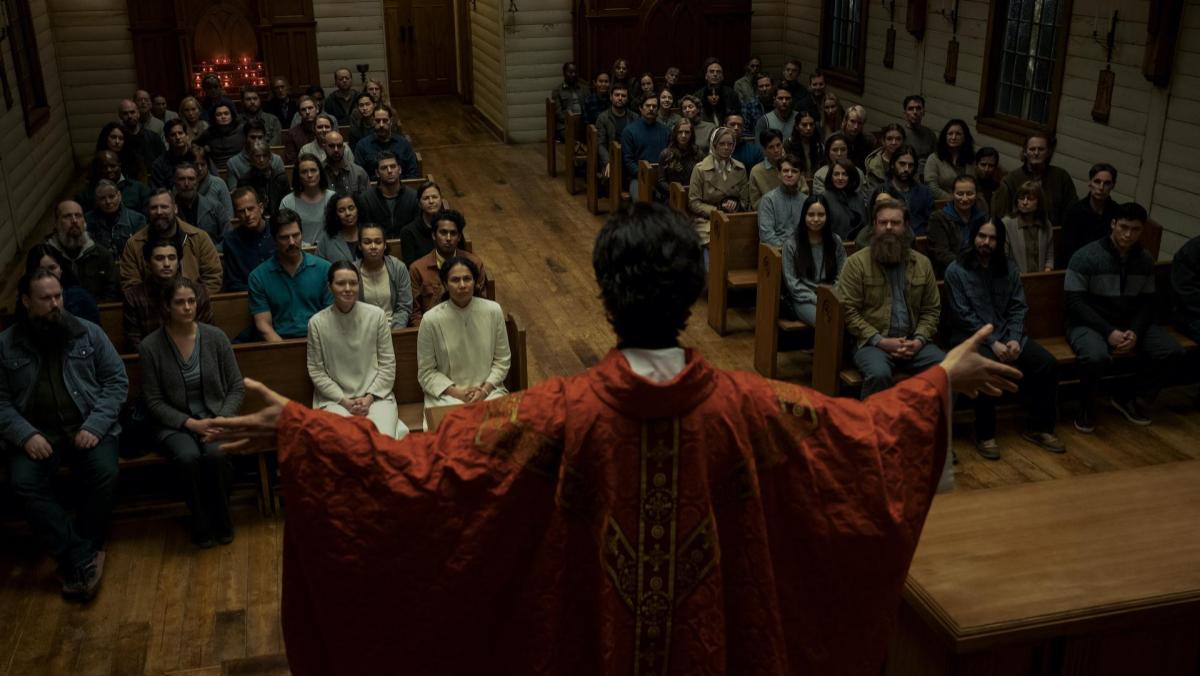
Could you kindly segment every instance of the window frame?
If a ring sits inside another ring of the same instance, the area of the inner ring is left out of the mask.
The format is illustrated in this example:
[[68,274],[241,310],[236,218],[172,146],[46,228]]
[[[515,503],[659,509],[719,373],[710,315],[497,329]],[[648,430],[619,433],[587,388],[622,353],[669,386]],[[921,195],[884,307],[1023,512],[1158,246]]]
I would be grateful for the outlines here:
[[[14,85],[19,95],[26,136],[31,136],[48,122],[50,117],[50,109],[44,77],[29,0],[0,0],[4,5],[4,10],[8,20],[7,39],[13,60],[13,69],[16,81]],[[14,34],[19,31],[22,47],[18,47]],[[29,78],[22,76],[22,69],[28,69]]]
[[1048,117],[1046,123],[1038,123],[1014,116],[996,112],[997,96],[997,83],[1004,54],[1000,47],[1004,42],[1007,23],[1007,11],[1010,0],[990,0],[989,13],[976,125],[978,133],[985,134],[1019,145],[1023,144],[1026,138],[1033,133],[1046,133],[1053,136],[1057,128],[1063,90],[1063,85],[1074,0],[1061,0],[1065,25],[1055,34],[1055,53],[1056,59],[1050,84],[1051,88]]
[[834,3],[846,0],[823,0],[822,5],[820,31],[818,50],[818,66],[823,73],[828,84],[858,94],[863,94],[865,86],[866,56],[866,44],[869,16],[869,10],[872,0],[858,0],[861,14],[857,32],[857,52],[853,69],[849,70],[842,67],[833,66],[829,61],[828,56],[832,48]]

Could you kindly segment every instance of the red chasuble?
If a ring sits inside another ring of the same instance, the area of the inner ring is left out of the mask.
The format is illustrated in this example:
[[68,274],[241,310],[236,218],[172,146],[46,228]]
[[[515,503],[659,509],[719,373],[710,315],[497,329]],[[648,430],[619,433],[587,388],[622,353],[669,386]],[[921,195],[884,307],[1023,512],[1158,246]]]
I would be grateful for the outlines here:
[[348,419],[289,403],[280,418],[278,442],[286,503],[283,621],[289,663],[298,676],[335,674],[702,675],[878,675],[906,573],[941,473],[947,446],[948,382],[944,370],[935,367],[863,402],[829,398],[803,388],[713,368],[692,349],[679,376],[659,385],[637,376],[615,349],[597,366],[576,377],[552,379],[521,393],[451,412],[436,434],[415,434],[399,441],[379,435],[365,418]]

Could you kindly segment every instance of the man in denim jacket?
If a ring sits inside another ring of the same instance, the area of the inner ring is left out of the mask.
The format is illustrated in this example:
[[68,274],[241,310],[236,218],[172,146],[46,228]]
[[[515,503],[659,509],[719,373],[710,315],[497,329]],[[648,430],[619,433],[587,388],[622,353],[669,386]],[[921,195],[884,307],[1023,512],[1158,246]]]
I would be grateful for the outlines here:
[[[113,345],[98,326],[74,317],[62,310],[62,286],[53,275],[39,269],[19,280],[19,323],[0,334],[0,442],[9,456],[11,483],[26,509],[32,527],[56,558],[64,597],[87,601],[96,594],[104,563],[103,546],[118,472],[118,410],[127,397],[128,381],[125,369]],[[74,521],[52,491],[52,479],[63,462],[69,463],[82,492]]]

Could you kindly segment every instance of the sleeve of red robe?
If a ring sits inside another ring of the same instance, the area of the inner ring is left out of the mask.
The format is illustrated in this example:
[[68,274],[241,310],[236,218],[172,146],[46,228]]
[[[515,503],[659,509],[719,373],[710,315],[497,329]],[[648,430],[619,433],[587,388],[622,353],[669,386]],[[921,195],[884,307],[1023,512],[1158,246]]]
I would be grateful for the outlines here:
[[[556,513],[564,432],[587,439],[577,415],[566,421],[567,401],[578,394],[556,378],[513,397],[459,409],[446,418],[436,434],[414,434],[400,441],[376,434],[371,424],[288,404],[281,417],[278,441],[287,513],[284,555],[284,627],[291,670],[297,674],[416,673],[470,673],[452,665],[479,665],[471,657],[505,652],[488,642],[514,631],[505,622],[519,605],[560,603],[559,599],[530,596],[526,572],[546,565],[534,560]],[[880,662],[905,574],[941,470],[947,442],[947,380],[944,370],[935,367],[863,402],[829,398],[805,389],[738,374],[737,380],[751,395],[728,416],[753,432],[738,442],[753,465],[751,482],[759,500],[718,515],[723,593],[698,590],[688,604],[719,603],[727,616],[755,617],[778,626],[695,626],[707,642],[717,630],[729,663],[789,662],[792,668],[818,664],[820,673],[853,673]],[[770,598],[760,604],[752,593],[728,593],[773,575]],[[782,655],[766,648],[781,627],[788,638]],[[531,665],[509,665],[523,673],[554,673]],[[761,654],[748,658],[738,646],[756,646]],[[679,632],[690,631],[692,618],[679,618]],[[736,556],[741,547],[766,556]],[[681,656],[672,665],[680,669],[689,661]]]

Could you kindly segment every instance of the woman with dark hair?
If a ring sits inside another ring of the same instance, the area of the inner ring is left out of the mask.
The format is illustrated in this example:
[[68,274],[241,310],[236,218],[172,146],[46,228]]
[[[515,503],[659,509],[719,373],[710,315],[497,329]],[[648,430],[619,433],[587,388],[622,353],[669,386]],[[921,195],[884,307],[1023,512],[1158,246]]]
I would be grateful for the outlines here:
[[726,107],[726,103],[720,87],[707,86],[704,90],[703,98],[701,100],[701,110],[700,115],[703,120],[712,124],[716,127],[724,126],[725,119],[729,112]]
[[640,110],[641,104],[645,99],[656,96],[656,89],[654,77],[653,73],[645,72],[638,78],[636,91],[631,93],[631,102],[630,107],[634,110]]
[[623,85],[631,94],[636,91],[630,79],[629,72],[629,66],[627,60],[623,58],[618,58],[614,60],[611,72],[612,86]]
[[334,191],[328,188],[328,178],[321,163],[317,157],[311,154],[301,154],[293,168],[292,191],[282,198],[278,207],[294,210],[300,217],[303,243],[313,245],[325,226],[325,211],[329,200],[335,196]]
[[95,207],[95,190],[100,181],[107,180],[117,185],[122,197],[122,203],[125,208],[140,214],[144,211],[149,199],[150,189],[145,183],[124,175],[119,153],[104,149],[97,151],[89,167],[87,184],[76,195],[75,199],[87,213]]
[[342,193],[329,200],[326,208],[324,229],[316,239],[317,255],[331,262],[344,261],[355,262],[361,255],[359,248],[359,220],[362,210],[360,203],[354,195]]
[[681,118],[692,123],[692,137],[702,158],[708,154],[711,135],[718,125],[714,124],[703,119],[700,101],[694,95],[685,95],[679,99]]
[[1008,242],[1003,252],[1011,258],[1020,273],[1054,270],[1054,251],[1052,229],[1046,210],[1041,183],[1036,181],[1026,181],[1020,185],[1017,191],[1014,212],[1000,218],[1003,231],[999,236]]
[[[849,144],[842,132],[836,132],[828,137],[824,144],[826,154],[823,161],[823,165],[812,174],[812,194],[821,194],[826,191],[829,175],[832,167],[838,160],[849,159]],[[867,182],[862,170],[855,167],[852,173],[858,176],[858,182],[860,186]]]
[[818,131],[818,122],[810,110],[804,109],[798,112],[792,134],[785,144],[787,152],[795,156],[798,161],[798,165],[804,173],[803,184],[803,191],[808,192],[812,191],[813,176],[816,171],[825,161],[825,146]]
[[660,155],[658,180],[655,186],[654,195],[656,201],[666,203],[669,198],[671,182],[677,182],[686,187],[695,166],[702,158],[693,130],[692,122],[687,119],[680,119],[673,129],[667,146]]
[[347,142],[352,149],[363,138],[374,134],[372,122],[373,115],[377,102],[369,93],[362,93],[355,100],[348,123],[349,127]]
[[827,195],[815,195],[807,198],[802,207],[800,223],[802,227],[796,227],[794,234],[785,241],[783,249],[784,302],[782,306],[792,317],[815,327],[816,317],[817,285],[834,285],[846,258],[846,252],[841,238],[834,232],[829,217],[830,207]]
[[977,181],[977,190],[985,205],[990,205],[993,197],[1000,185],[1005,174],[1000,165],[1000,155],[997,149],[986,145],[977,151],[975,157],[975,174]]
[[824,193],[827,197],[827,218],[833,231],[844,241],[853,240],[860,230],[867,222],[866,208],[861,190],[861,173],[848,158],[842,158],[834,162],[829,173],[829,182]]
[[236,415],[245,396],[242,377],[228,337],[220,329],[197,321],[198,300],[202,287],[180,275],[164,286],[162,300],[165,323],[145,337],[139,347],[146,407],[156,426],[155,435],[175,469],[186,501],[192,513],[192,539],[201,548],[231,543],[234,537],[233,523],[229,513],[229,493],[232,469],[219,444],[203,441],[215,418]]
[[24,273],[29,274],[40,268],[48,271],[58,278],[63,290],[63,306],[69,314],[96,324],[100,324],[100,317],[96,299],[85,289],[81,286],[73,273],[69,263],[58,249],[46,243],[40,243],[32,246],[27,252]]
[[865,158],[865,174],[864,193],[870,193],[887,181],[892,156],[905,142],[906,134],[902,126],[896,122],[885,126],[882,130],[882,143]]
[[939,134],[935,152],[927,158],[924,169],[925,184],[931,189],[935,200],[950,200],[953,196],[953,187],[955,179],[962,174],[974,173],[975,151],[973,137],[967,123],[960,119],[951,119],[944,126]]
[[361,277],[358,269],[350,261],[337,261],[330,266],[327,278],[334,303],[310,317],[307,336],[307,369],[314,386],[313,409],[332,411],[336,415],[367,417],[381,434],[400,438],[407,434],[408,427],[399,420],[393,388],[396,373],[395,358],[390,326],[382,309],[372,304],[359,302]]
[[400,230],[399,237],[401,244],[401,257],[405,264],[411,266],[414,261],[424,256],[434,249],[434,217],[447,206],[439,187],[435,182],[425,181],[418,187],[417,196],[419,210],[415,219]]
[[225,169],[229,159],[241,152],[245,144],[245,135],[236,113],[231,104],[224,102],[218,102],[212,110],[211,123],[201,136],[196,140],[196,144],[207,148],[208,156],[216,163],[218,170]]
[[402,261],[388,254],[388,246],[383,227],[373,223],[361,223],[359,227],[358,246],[361,256],[358,265],[361,277],[359,300],[380,307],[384,312],[386,320],[394,330],[408,326],[413,310],[413,298],[410,272]]
[[126,176],[139,180],[143,178],[148,170],[143,164],[142,160],[133,150],[132,146],[126,143],[126,133],[120,122],[109,122],[103,126],[97,138],[96,147],[97,152],[106,150],[116,153],[120,160],[121,171]]
[[674,128],[682,118],[679,114],[675,112],[675,98],[669,87],[663,87],[657,94],[659,102],[659,111],[657,122],[666,126],[669,130],[673,130]]
[[475,281],[480,273],[471,259],[455,255],[444,262],[440,271],[447,299],[425,312],[419,328],[417,353],[418,365],[418,379],[425,394],[425,407],[431,407],[474,402],[501,397],[507,394],[504,384],[511,364],[511,355],[503,313],[499,304],[484,298],[475,297]]

